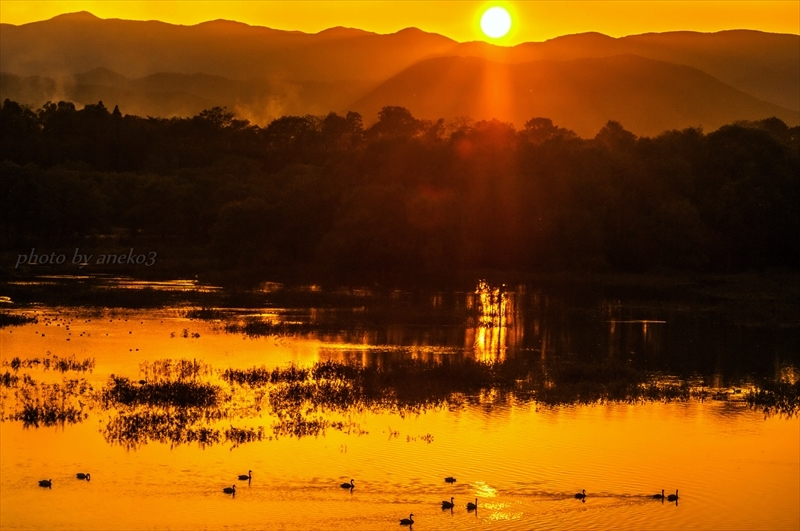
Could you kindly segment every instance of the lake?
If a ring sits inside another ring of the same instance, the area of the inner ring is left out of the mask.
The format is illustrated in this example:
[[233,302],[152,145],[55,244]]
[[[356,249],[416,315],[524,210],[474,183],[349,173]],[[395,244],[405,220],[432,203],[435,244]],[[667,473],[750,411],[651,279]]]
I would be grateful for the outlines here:
[[[474,289],[445,291],[265,285],[260,289],[236,293],[187,281],[157,283],[85,278],[45,278],[5,286],[10,313],[34,319],[0,329],[2,413],[0,428],[0,517],[4,529],[395,529],[413,512],[413,529],[525,530],[530,529],[735,529],[796,530],[800,525],[800,425],[795,398],[774,401],[773,389],[795,388],[800,375],[800,328],[790,319],[756,319],[764,310],[678,293],[669,287],[635,297],[608,291],[561,295],[537,286],[476,282]],[[89,293],[85,298],[40,296],[44,293]],[[667,495],[679,492],[678,501],[654,499],[663,489]],[[76,479],[78,472],[91,473],[90,481]],[[52,479],[52,488],[39,487],[42,479]],[[441,509],[452,497],[454,509]]]

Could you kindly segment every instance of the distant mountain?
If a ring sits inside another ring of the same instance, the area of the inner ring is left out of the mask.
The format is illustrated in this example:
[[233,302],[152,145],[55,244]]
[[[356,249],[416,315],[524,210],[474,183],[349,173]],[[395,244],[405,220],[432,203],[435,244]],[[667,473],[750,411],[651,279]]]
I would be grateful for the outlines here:
[[564,36],[544,42],[501,47],[482,42],[458,43],[445,37],[410,28],[386,36],[340,26],[314,34],[273,29],[220,20],[186,27],[154,21],[103,20],[83,11],[19,26],[0,23],[0,95],[38,106],[49,99],[69,99],[80,104],[102,100],[108,105],[119,104],[123,112],[163,116],[190,115],[212,105],[224,105],[242,116],[262,124],[281,114],[345,112],[355,105],[369,123],[379,106],[402,103],[423,116],[471,115],[476,119],[498,113],[495,117],[520,123],[534,115],[546,116],[584,133],[596,133],[596,124],[614,118],[638,133],[702,124],[708,128],[733,120],[776,115],[793,124],[800,109],[800,36],[739,30],[714,33],[674,32],[613,38],[597,33]]
[[186,74],[204,73],[239,80],[253,79],[330,81],[351,80],[381,81],[423,58],[453,49],[458,43],[448,38],[414,29],[406,29],[390,35],[380,35],[356,29],[335,28],[315,34],[277,30],[221,20],[190,26],[173,25],[156,21],[135,21],[97,18],[87,13],[77,13],[19,26],[0,24],[0,64],[3,72],[26,76],[34,75],[55,77],[104,68],[134,79],[165,71]]
[[614,38],[597,33],[589,33],[564,36],[539,43],[527,43],[508,48],[492,46],[486,43],[465,43],[459,46],[458,53],[463,56],[477,56],[500,62],[525,62],[537,60],[562,60],[632,54],[647,58],[694,67],[705,72],[738,89],[764,100],[795,110],[800,110],[800,35],[776,34],[747,30],[732,30],[714,33],[682,32],[653,33]]
[[118,105],[124,114],[167,117],[196,115],[204,109],[219,105],[223,106],[256,123],[264,124],[276,118],[287,115],[325,114],[333,110],[343,110],[375,84],[356,80],[332,81],[281,81],[262,79],[242,81],[206,74],[192,74],[159,73],[133,80],[102,67],[72,76],[54,78],[0,74],[0,102],[6,98],[38,107],[48,101],[66,100],[74,102],[79,106],[100,101],[111,107]]
[[407,107],[414,116],[429,119],[465,116],[475,119],[495,118],[521,125],[531,117],[549,117],[559,126],[570,128],[580,135],[591,137],[609,120],[618,120],[628,129],[640,135],[655,135],[669,129],[701,126],[708,131],[739,119],[759,119],[776,116],[793,125],[800,123],[800,113],[752,97],[697,69],[625,54],[617,56],[563,61],[539,61],[512,64],[496,62],[474,57],[443,57],[422,61],[393,77],[350,106],[366,116],[372,116],[387,104]]

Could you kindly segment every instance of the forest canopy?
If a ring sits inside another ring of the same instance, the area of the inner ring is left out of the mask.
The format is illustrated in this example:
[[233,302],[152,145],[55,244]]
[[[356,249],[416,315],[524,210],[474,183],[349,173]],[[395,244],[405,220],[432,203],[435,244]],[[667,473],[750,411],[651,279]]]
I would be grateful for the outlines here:
[[656,137],[638,137],[613,120],[587,140],[543,117],[532,117],[521,130],[500,121],[420,121],[403,107],[385,106],[371,126],[357,113],[280,117],[263,128],[239,119],[225,108],[214,107],[189,118],[138,117],[107,109],[102,102],[77,109],[71,102],[48,103],[36,110],[5,99],[0,110],[0,247],[11,254],[37,248],[144,246],[185,261],[184,273],[243,272],[266,280],[279,271],[305,269],[329,273],[445,277],[459,272],[491,269],[524,272],[557,271],[674,271],[729,272],[800,267],[800,127],[789,128],[778,118],[733,123],[707,134],[699,128],[667,131]]

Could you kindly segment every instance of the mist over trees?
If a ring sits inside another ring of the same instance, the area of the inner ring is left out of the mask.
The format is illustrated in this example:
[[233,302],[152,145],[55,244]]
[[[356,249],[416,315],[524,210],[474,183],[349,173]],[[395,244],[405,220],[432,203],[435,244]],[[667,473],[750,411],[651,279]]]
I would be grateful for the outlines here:
[[302,269],[333,274],[347,274],[444,277],[455,273],[491,269],[513,271],[676,271],[729,272],[800,267],[800,130],[775,118],[730,124],[708,134],[698,129],[665,132],[655,137],[638,137],[611,120],[592,139],[584,139],[542,117],[532,117],[521,130],[500,121],[419,120],[403,107],[383,107],[376,122],[366,128],[361,115],[284,116],[260,128],[217,106],[190,118],[167,119],[126,115],[99,102],[79,110],[69,102],[48,103],[36,110],[6,99],[0,110],[0,246],[8,252],[25,252],[36,246],[138,246],[184,254],[195,273],[247,271],[249,275],[269,279],[275,272]]

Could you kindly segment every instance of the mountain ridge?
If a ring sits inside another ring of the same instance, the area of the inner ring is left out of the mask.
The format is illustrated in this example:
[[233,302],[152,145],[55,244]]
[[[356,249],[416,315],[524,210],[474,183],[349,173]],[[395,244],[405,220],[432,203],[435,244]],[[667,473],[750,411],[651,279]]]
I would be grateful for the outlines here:
[[[494,118],[520,126],[533,117],[546,117],[584,137],[591,137],[609,120],[619,121],[628,129],[640,135],[657,135],[665,130],[701,126],[709,130],[740,119],[753,120],[776,116],[792,125],[800,124],[800,113],[755,98],[726,84],[704,72],[694,68],[640,57],[632,54],[622,54],[617,56],[559,61],[545,60],[511,64],[490,61],[479,57],[441,57],[420,62],[383,83],[349,106],[365,116],[373,116],[384,104],[407,107],[415,116],[426,119],[468,117],[476,120]],[[498,97],[497,91],[508,91]]]
[[[582,109],[586,117],[616,111],[633,123],[641,123],[640,131],[652,132],[663,126],[674,128],[686,123],[718,123],[714,115],[747,120],[760,108],[793,123],[800,108],[800,36],[737,29],[711,33],[683,31],[612,37],[596,32],[567,35],[505,48],[481,41],[460,42],[412,27],[384,35],[341,26],[314,33],[281,30],[220,19],[186,27],[162,22],[99,18],[85,11],[18,26],[0,23],[0,94],[36,106],[45,97],[72,97],[76,103],[93,103],[87,97],[118,97],[126,112],[166,116],[196,114],[198,104],[224,105],[259,124],[279,116],[275,113],[314,114],[351,111],[348,106],[365,106],[365,121],[374,118],[375,106],[403,101],[427,117],[435,104],[421,102],[432,95],[402,96],[386,88],[386,84],[416,71],[451,89],[433,91],[442,99],[438,107],[452,110],[451,100],[461,101],[460,116],[475,110],[476,119],[487,117],[476,101],[468,102],[464,94],[477,98],[476,84],[483,83],[484,99],[494,97],[485,90],[490,80],[466,76],[485,76],[489,69],[518,80],[519,92],[506,94],[506,106],[523,105],[516,114],[504,111],[496,100],[497,117],[518,123],[526,114],[542,107],[567,118],[564,127],[574,122],[586,134],[597,119],[584,120],[569,108]],[[532,90],[519,84],[536,78],[533,72],[522,73],[536,60],[575,101],[543,89],[549,106],[534,105],[524,96]],[[463,63],[450,81],[428,67],[430,59],[472,57],[488,61],[495,66],[468,67]],[[650,61],[641,73],[615,59],[616,74],[623,80],[614,91],[614,78],[596,70],[602,60],[627,54],[662,63],[658,68]],[[598,83],[597,91],[575,85],[580,73],[566,74],[570,67],[555,67],[553,61],[585,60],[593,76],[582,78],[584,83]],[[665,64],[688,67],[709,76],[728,88],[685,70],[670,70]],[[638,116],[621,106],[626,90],[636,103]],[[670,86],[679,87],[686,95],[683,102],[667,93]],[[370,96],[382,90],[391,101],[373,102]],[[681,74],[680,84],[665,74],[667,70]],[[420,81],[409,84],[412,95],[421,89]],[[663,86],[654,86],[648,75],[657,75]],[[658,106],[672,109],[672,121]],[[186,103],[175,97],[175,93],[187,94]],[[586,108],[585,101],[594,101],[597,108]],[[605,94],[605,101],[593,92]]]

